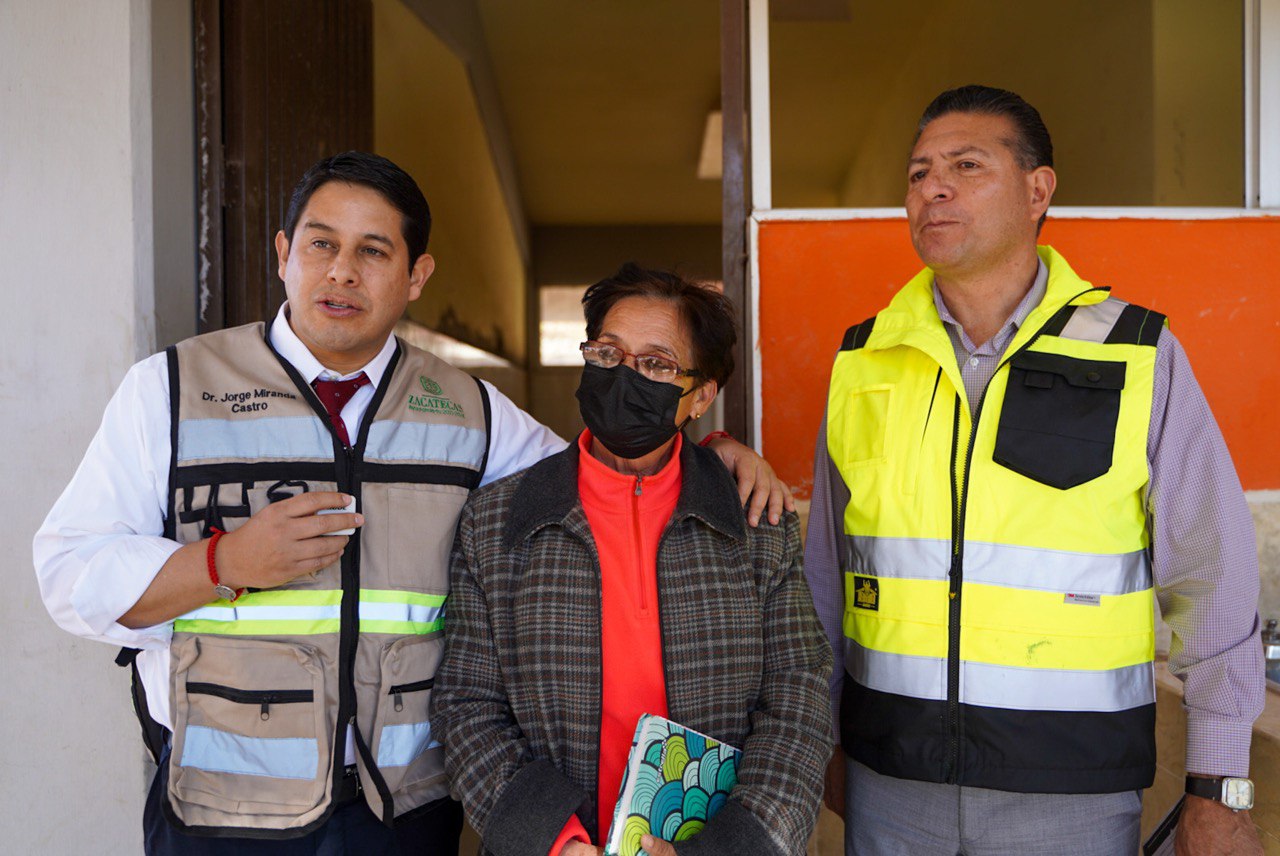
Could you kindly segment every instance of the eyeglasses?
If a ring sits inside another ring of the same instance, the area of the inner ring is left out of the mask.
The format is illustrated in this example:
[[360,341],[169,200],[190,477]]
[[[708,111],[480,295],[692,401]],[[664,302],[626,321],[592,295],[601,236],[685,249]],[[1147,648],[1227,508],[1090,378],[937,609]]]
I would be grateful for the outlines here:
[[634,359],[637,372],[652,381],[668,383],[673,382],[680,377],[700,377],[703,373],[695,369],[682,369],[674,360],[654,354],[632,354],[613,345],[596,341],[588,341],[580,344],[580,349],[586,362],[594,366],[609,369],[615,368],[623,362],[624,358],[629,356]]

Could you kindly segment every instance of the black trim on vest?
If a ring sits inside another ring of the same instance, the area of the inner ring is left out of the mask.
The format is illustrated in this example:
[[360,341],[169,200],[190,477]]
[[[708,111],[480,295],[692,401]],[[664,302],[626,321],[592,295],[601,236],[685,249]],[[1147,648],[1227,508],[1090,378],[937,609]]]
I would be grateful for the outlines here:
[[[386,825],[394,823],[394,803],[388,786],[366,744],[355,719],[356,705],[354,677],[359,635],[359,556],[363,536],[350,541],[354,548],[349,566],[344,555],[342,566],[343,597],[340,642],[340,680],[339,723],[351,722],[357,750],[364,761],[365,771],[373,783],[383,805],[381,818]],[[403,351],[400,341],[396,339],[396,348],[364,414],[354,448],[345,451],[348,466],[349,493],[357,498],[357,510],[362,510],[362,486],[367,470],[374,467],[363,463],[368,434],[387,392]],[[335,776],[342,770],[335,755]],[[341,677],[345,669],[345,680]],[[343,731],[345,748],[345,727]]]
[[363,461],[367,440],[367,436],[389,388],[390,383],[403,353],[400,341],[396,339],[396,347],[385,369],[381,381],[375,391],[364,414],[354,445],[357,461]]
[[164,748],[167,729],[150,716],[148,698],[135,661],[142,650],[123,646],[120,648],[114,661],[117,666],[131,668],[131,694],[135,715],[141,728],[144,745],[154,762],[158,765]]
[[[1155,704],[1117,712],[1020,711],[961,704],[959,709],[964,722],[962,760],[953,784],[1025,793],[1111,793],[1150,787],[1155,775]],[[943,726],[947,702],[917,699],[868,689],[846,674],[841,697],[841,744],[847,755],[881,774],[906,779],[941,783],[948,781],[948,736]],[[990,747],[999,747],[994,757]],[[995,763],[980,763],[985,757]]]
[[1078,307],[1072,304],[1068,304],[1054,314],[1039,330],[1039,335],[1059,336],[1073,315]]
[[353,729],[357,752],[363,761],[367,772],[374,783],[375,789],[382,804],[382,810],[378,817],[384,825],[391,827],[395,825],[394,808],[394,802],[391,792],[384,779],[380,774],[373,775],[378,769],[375,758],[359,730],[358,726]]
[[361,483],[384,483],[393,482],[450,485],[474,489],[479,485],[480,474],[474,470],[459,466],[424,464],[389,464],[361,461]]
[[166,348],[170,403],[170,443],[169,480],[170,489],[168,493],[165,518],[163,526],[163,536],[170,540],[176,540],[175,500],[173,487],[176,483],[180,413],[180,386],[178,356],[176,346],[172,345]]
[[1134,304],[1129,304],[1122,311],[1105,340],[1104,344],[1131,344],[1154,347],[1157,343],[1161,332],[1165,324],[1166,316],[1162,314]]
[[473,376],[480,394],[483,409],[485,432],[485,450],[478,472],[475,486],[478,486],[486,471],[491,448],[492,420],[491,403],[487,389],[481,379]]
[[872,332],[877,316],[873,316],[860,323],[849,328],[845,334],[839,351],[857,350],[864,347]]
[[335,482],[334,464],[330,462],[274,462],[268,461],[255,463],[223,463],[187,466],[178,469],[173,486],[182,489],[198,486],[239,482],[284,481]]

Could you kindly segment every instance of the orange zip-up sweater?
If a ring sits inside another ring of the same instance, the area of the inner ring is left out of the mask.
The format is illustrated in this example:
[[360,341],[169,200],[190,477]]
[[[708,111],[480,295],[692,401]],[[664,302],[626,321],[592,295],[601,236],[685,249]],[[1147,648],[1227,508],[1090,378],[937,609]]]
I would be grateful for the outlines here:
[[[594,458],[590,453],[591,433],[585,430],[579,438],[579,495],[599,554],[601,579],[601,659],[602,693],[598,771],[598,828],[602,846],[608,831],[640,714],[668,715],[663,659],[656,567],[659,540],[676,507],[682,483],[679,459],[683,437],[677,434],[669,462],[655,475],[638,477],[617,472]],[[568,840],[590,841],[575,815],[566,825],[549,856],[557,856]]]

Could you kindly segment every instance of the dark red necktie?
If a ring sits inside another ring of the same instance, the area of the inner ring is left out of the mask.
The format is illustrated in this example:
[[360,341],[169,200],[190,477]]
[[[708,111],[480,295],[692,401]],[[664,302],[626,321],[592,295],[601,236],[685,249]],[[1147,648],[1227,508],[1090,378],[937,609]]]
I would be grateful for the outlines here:
[[344,446],[351,446],[347,430],[341,415],[342,408],[349,402],[358,389],[371,382],[363,372],[357,376],[346,380],[324,380],[318,378],[312,382],[312,386],[328,414],[335,431]]

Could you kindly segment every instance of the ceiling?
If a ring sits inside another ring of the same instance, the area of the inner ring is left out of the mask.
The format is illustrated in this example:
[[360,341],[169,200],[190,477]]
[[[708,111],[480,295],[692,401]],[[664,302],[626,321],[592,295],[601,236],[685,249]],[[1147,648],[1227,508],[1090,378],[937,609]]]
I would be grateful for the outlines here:
[[[1159,0],[964,0],[914,0],[908,7],[893,0],[772,0],[770,54],[774,206],[825,207],[901,204],[902,166],[918,115],[932,95],[950,86],[979,81],[1016,89],[1041,107],[1060,151],[1060,201],[1070,204],[1153,204],[1150,169],[1139,175],[1135,167],[1152,162],[1153,107],[1161,95],[1151,67],[1165,54],[1177,65],[1223,69],[1223,84],[1197,97],[1200,104],[1238,102],[1238,9],[1227,3],[1217,12],[1181,12],[1187,33],[1222,31],[1222,54],[1184,60],[1181,46],[1162,50]],[[709,0],[475,0],[515,165],[525,216],[531,225],[712,224],[721,217],[720,182],[695,177],[707,113],[720,107],[719,1]],[[1214,181],[1234,194],[1233,183],[1214,174]],[[1185,110],[1166,123],[1183,129]],[[1214,126],[1232,128],[1237,119],[1227,115]]]
[[477,4],[511,142],[527,219],[535,225],[594,224],[719,223],[721,210],[720,182],[695,177],[706,114],[719,107],[719,2],[701,0],[478,0]]

